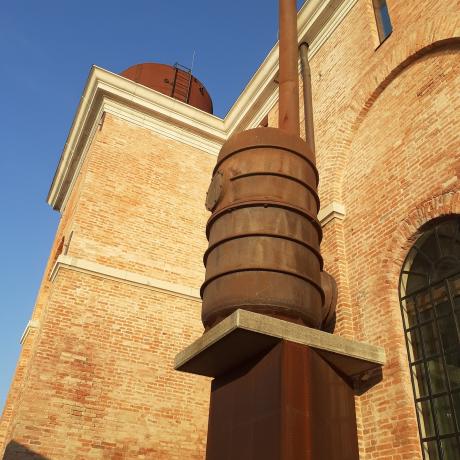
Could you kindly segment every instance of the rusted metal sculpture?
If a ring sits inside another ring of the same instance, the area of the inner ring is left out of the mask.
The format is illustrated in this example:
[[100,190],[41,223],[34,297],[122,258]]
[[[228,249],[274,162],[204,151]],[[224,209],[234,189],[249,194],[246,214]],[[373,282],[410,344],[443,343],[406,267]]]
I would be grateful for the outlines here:
[[[323,261],[319,251],[322,233],[317,217],[320,205],[317,192],[318,174],[315,163],[310,81],[307,73],[305,81],[307,122],[309,145],[300,138],[297,24],[296,0],[280,0],[279,128],[259,128],[236,134],[225,143],[220,152],[205,204],[212,213],[206,228],[209,246],[204,256],[206,277],[201,289],[203,323],[207,331],[240,308],[260,314],[257,321],[266,321],[266,315],[313,328],[331,330],[333,326],[337,293],[334,279],[322,270]],[[213,338],[208,358],[199,358],[198,371],[204,364],[215,378],[212,382],[206,460],[358,460],[358,450],[353,391],[348,381],[313,348],[293,342],[289,335],[274,334],[283,338],[273,347],[272,335],[255,333],[247,340],[244,328],[216,339],[232,318],[228,318],[221,326],[204,334]],[[219,357],[229,361],[225,371],[219,371]],[[269,319],[282,330],[286,328],[286,322]],[[288,325],[302,335],[307,328]]]
[[259,128],[236,134],[227,141],[220,151],[207,198],[207,208],[213,213],[207,224],[208,249],[205,254],[206,278],[201,290],[203,300],[202,319],[204,326],[208,329],[239,308],[265,314],[316,328],[321,327],[324,296],[321,284],[322,259],[319,250],[322,233],[317,217],[320,205],[317,192],[318,176],[313,152],[299,136],[299,87],[297,66],[298,53],[295,0],[281,0],[280,5],[280,73],[279,128]]

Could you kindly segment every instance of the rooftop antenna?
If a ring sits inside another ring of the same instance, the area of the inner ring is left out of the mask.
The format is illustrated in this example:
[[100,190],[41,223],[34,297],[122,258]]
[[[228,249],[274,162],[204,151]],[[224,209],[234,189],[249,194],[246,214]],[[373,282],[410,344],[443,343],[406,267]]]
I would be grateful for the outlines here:
[[192,59],[191,70],[190,68],[192,75],[193,73],[194,67],[196,55],[196,50],[194,50],[193,53]]

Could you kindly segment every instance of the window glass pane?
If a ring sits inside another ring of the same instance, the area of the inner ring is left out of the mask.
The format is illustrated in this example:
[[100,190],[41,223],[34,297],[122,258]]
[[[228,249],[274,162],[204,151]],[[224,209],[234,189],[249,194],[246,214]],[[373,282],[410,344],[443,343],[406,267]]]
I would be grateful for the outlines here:
[[457,276],[453,279],[449,280],[449,286],[451,294],[453,298],[454,304],[454,309],[456,310],[460,310],[460,276]]
[[452,438],[441,439],[441,449],[443,453],[443,458],[447,460],[460,460],[460,447],[457,438],[451,437]]
[[419,317],[419,321],[422,323],[434,319],[434,315],[432,299],[431,299],[429,290],[425,290],[420,293],[416,296],[416,305]]
[[421,363],[423,364],[414,365],[412,368],[414,385],[415,389],[415,397],[420,398],[428,395],[427,377],[425,371],[425,364]]
[[445,374],[443,366],[442,359],[438,357],[437,359],[431,360],[427,362],[428,371],[430,379],[432,393],[439,393],[446,392],[448,388]]
[[460,277],[457,276],[452,278],[447,282],[449,282],[449,286],[451,291],[454,296],[456,295],[460,295]]
[[[430,273],[431,268],[428,264],[428,262],[424,256],[417,255],[414,260],[415,268],[411,268],[408,278],[407,283],[407,289],[404,295],[409,295],[422,289],[427,287],[429,282],[427,273]],[[424,269],[426,265],[429,269]]]
[[460,423],[460,392],[453,392],[452,395],[453,399],[454,409],[457,419],[457,422]]
[[441,282],[434,285],[431,290],[431,297],[430,301],[435,304],[437,316],[441,316],[447,314],[449,311],[450,303],[447,292],[445,283]]
[[416,314],[416,309],[414,299],[411,297],[403,301],[403,314],[404,324],[406,329],[415,325],[416,325],[417,321]]
[[391,21],[387,5],[385,0],[373,0],[376,20],[379,34],[380,41],[382,41],[392,32],[392,28]]
[[421,426],[422,438],[430,437],[435,435],[434,423],[431,408],[430,401],[424,401],[417,403],[417,409]]
[[452,433],[456,430],[453,411],[450,406],[449,397],[447,396],[441,396],[443,397],[434,398],[432,401],[439,432],[440,435],[448,434]]
[[450,383],[452,390],[460,389],[460,350],[459,350],[446,356],[446,361],[447,371]]
[[418,328],[415,328],[407,333],[407,338],[409,346],[410,360],[412,362],[422,359],[423,356],[421,348],[420,333]]
[[452,251],[454,256],[458,258],[460,257],[460,240],[457,239],[454,244],[453,247],[453,251]]
[[424,442],[423,444],[423,448],[425,460],[439,460],[438,450],[437,448],[437,444],[434,440],[429,442]]
[[457,232],[458,224],[455,219],[450,219],[443,222],[440,222],[437,227],[438,227],[438,233],[440,237],[441,238],[445,237],[447,242],[446,243],[442,245],[445,247],[449,247],[450,243],[455,236]]
[[386,3],[382,6],[382,7],[380,11],[381,17],[382,18],[383,32],[384,36],[387,37],[392,31],[392,26],[391,21]]
[[450,302],[446,299],[435,304],[436,313],[437,317],[441,317],[451,313],[452,309]]
[[436,323],[433,321],[420,327],[421,335],[421,339],[423,343],[425,353],[425,357],[429,357],[435,355],[439,355],[441,352],[441,350],[437,330]]
[[432,274],[432,281],[441,280],[455,273],[457,265],[457,261],[455,257],[451,256],[446,256],[441,259],[437,261]]
[[441,341],[445,352],[449,351],[458,346],[458,339],[456,326],[453,315],[448,316],[438,320],[439,329],[441,334]]

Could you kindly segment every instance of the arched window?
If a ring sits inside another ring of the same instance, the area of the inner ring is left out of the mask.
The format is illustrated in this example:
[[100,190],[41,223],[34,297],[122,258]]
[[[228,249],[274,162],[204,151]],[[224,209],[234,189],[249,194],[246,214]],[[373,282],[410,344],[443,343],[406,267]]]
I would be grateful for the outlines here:
[[424,460],[460,460],[460,216],[452,217],[436,221],[427,226],[406,257],[400,279],[400,299],[418,422]]

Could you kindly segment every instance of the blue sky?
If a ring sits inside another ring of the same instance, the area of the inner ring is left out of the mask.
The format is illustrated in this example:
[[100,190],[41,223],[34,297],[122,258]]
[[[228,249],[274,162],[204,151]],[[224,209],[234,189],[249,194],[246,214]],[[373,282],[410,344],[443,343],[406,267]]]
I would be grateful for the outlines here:
[[4,403],[20,349],[19,340],[30,317],[59,218],[58,214],[47,205],[45,199],[90,68],[94,64],[117,73],[134,64],[148,61],[190,66],[194,50],[196,54],[194,73],[205,85],[213,98],[215,115],[224,116],[274,44],[277,36],[277,1],[260,0],[223,2],[215,0],[176,1],[140,0],[129,2],[118,0],[80,1],[46,0],[28,0],[0,1],[0,214],[2,218],[0,229],[0,372],[0,412]]

